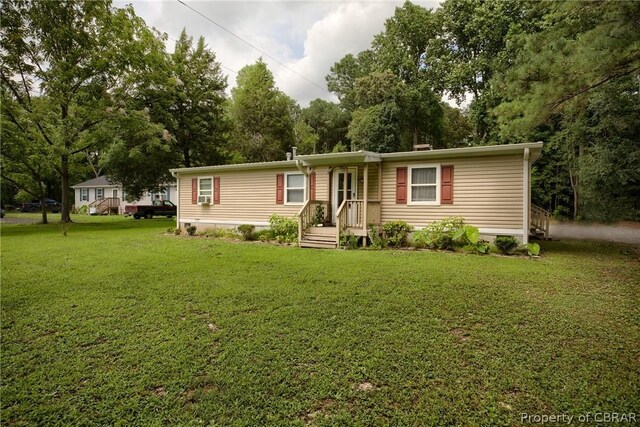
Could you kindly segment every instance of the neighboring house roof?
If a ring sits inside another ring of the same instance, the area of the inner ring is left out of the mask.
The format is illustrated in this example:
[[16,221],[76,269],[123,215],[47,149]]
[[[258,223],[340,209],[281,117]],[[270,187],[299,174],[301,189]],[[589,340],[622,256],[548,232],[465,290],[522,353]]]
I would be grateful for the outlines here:
[[[120,187],[120,184],[113,183],[107,177],[103,175],[96,178],[93,178],[75,185],[71,186],[71,188],[83,188],[104,187]],[[164,185],[172,186],[176,186],[176,183],[168,183]]]
[[201,172],[235,170],[266,169],[288,167],[336,165],[342,165],[373,162],[390,161],[405,161],[444,158],[471,157],[494,155],[504,155],[524,153],[528,148],[531,152],[532,160],[538,159],[543,146],[542,142],[531,143],[509,144],[433,150],[386,153],[378,153],[367,151],[362,151],[305,155],[298,155],[293,160],[225,165],[170,169],[171,173],[192,172]]
[[120,186],[111,182],[107,177],[103,175],[96,178],[93,178],[75,185],[71,188],[77,188],[98,187],[115,187]]

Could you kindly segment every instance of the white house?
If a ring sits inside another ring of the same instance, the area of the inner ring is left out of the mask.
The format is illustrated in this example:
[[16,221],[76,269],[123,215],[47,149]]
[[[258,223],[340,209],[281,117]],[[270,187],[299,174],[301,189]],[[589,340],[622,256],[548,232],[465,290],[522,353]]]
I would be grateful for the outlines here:
[[125,205],[138,205],[151,204],[153,200],[169,200],[177,205],[177,192],[175,183],[170,183],[166,185],[163,191],[155,193],[147,193],[140,199],[133,202],[127,202],[121,185],[110,182],[106,176],[101,176],[80,183],[72,186],[75,192],[75,210],[79,210],[82,206],[95,207],[101,205],[107,212],[109,208],[114,213],[123,213]]

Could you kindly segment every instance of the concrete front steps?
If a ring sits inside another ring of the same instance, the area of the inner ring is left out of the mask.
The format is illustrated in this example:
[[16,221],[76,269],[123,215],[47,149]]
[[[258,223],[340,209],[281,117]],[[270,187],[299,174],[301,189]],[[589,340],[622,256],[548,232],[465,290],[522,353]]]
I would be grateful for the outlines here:
[[306,248],[336,249],[338,244],[336,240],[336,227],[319,227],[315,226],[308,229],[304,234],[300,242],[300,247]]

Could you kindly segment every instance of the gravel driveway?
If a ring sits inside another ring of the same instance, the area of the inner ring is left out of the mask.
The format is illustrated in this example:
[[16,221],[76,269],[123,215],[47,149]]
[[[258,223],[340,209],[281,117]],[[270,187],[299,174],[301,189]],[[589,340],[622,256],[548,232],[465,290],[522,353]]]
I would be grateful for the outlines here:
[[602,240],[615,242],[636,244],[640,245],[640,223],[624,222],[616,224],[580,223],[562,222],[564,223],[554,223],[550,224],[550,234],[552,239],[585,239]]

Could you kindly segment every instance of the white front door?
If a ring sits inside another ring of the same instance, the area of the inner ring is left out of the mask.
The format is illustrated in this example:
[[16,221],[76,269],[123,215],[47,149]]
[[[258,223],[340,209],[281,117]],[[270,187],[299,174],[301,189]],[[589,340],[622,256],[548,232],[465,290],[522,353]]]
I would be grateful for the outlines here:
[[[337,210],[344,200],[344,169],[334,169],[333,178],[332,210],[332,222],[335,223]],[[357,175],[358,167],[348,168],[347,179],[347,199],[350,200],[357,199]]]

